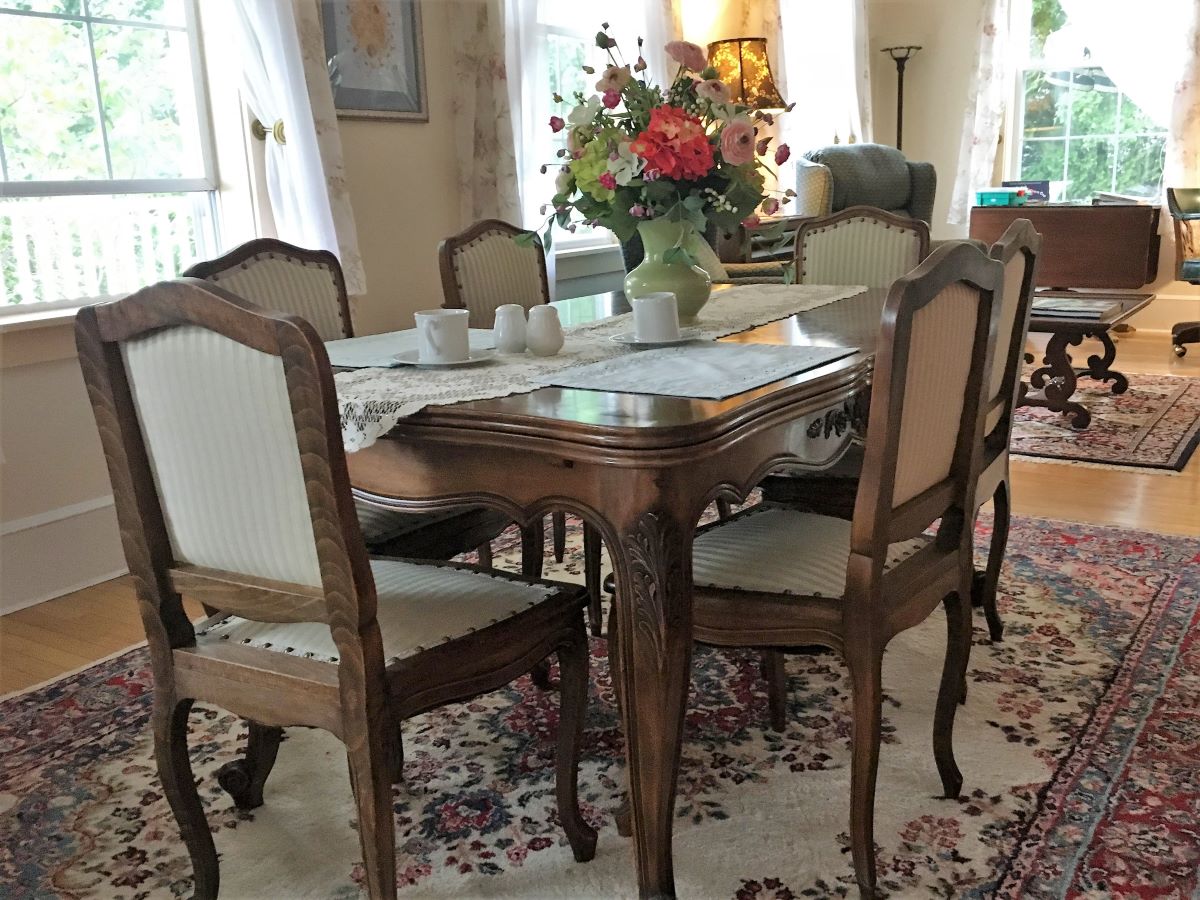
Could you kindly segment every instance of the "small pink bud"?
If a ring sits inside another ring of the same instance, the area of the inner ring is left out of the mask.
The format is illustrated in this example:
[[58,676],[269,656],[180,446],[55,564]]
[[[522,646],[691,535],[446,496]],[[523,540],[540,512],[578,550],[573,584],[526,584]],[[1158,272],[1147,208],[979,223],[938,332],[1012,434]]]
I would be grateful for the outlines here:
[[747,228],[754,228],[758,226],[761,221],[757,215],[751,215],[742,220],[741,224]]
[[608,109],[613,109],[620,103],[621,97],[619,92],[615,90],[609,90],[604,93],[602,101],[604,107]]
[[557,133],[563,129],[566,124],[564,119],[558,116],[552,116],[549,121],[549,124],[553,132]]
[[768,147],[772,139],[770,136],[759,140],[756,145],[756,151],[757,155],[762,156],[766,155]]
[[777,147],[774,158],[776,165],[781,165],[787,161],[790,157],[790,147],[786,144],[782,144]]

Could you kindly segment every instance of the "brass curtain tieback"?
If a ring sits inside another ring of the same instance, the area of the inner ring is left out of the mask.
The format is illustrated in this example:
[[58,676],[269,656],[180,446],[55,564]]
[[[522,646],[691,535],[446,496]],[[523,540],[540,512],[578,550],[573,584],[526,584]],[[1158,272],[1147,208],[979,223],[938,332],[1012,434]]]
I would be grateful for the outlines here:
[[253,136],[260,141],[265,141],[268,134],[272,135],[277,143],[281,145],[286,144],[284,128],[284,123],[282,119],[277,119],[269,133],[259,119],[255,118],[250,122],[250,129]]

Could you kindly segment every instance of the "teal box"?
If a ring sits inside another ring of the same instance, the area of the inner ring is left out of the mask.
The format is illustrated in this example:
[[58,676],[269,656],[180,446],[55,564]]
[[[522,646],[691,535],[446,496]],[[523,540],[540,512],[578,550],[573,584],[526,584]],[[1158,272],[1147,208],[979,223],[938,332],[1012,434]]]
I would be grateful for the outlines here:
[[976,195],[978,206],[984,207],[1007,206],[1025,206],[1025,195],[1013,189],[979,190]]

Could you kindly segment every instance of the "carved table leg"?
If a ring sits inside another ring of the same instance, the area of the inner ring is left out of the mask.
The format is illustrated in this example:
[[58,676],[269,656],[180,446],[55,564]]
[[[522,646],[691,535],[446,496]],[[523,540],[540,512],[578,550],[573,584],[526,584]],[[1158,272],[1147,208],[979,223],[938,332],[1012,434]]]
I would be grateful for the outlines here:
[[619,654],[623,720],[627,744],[630,808],[641,897],[674,897],[671,829],[691,662],[691,576],[690,555],[694,523],[684,523],[668,512],[645,512],[623,528],[619,545],[610,548],[617,577],[617,601]]
[[1048,342],[1043,366],[1032,373],[1030,380],[1032,389],[1041,391],[1041,397],[1027,393],[1023,399],[1024,406],[1043,407],[1063,414],[1072,419],[1071,426],[1078,430],[1086,429],[1090,423],[1091,416],[1085,407],[1071,399],[1077,386],[1077,374],[1067,350],[1067,345],[1078,346],[1082,341],[1084,335],[1059,332],[1053,334]]
[[1100,341],[1103,347],[1103,356],[1091,355],[1087,359],[1088,366],[1085,374],[1095,380],[1103,382],[1113,381],[1112,393],[1117,395],[1125,393],[1128,389],[1128,379],[1121,373],[1110,368],[1116,357],[1116,345],[1107,331],[1102,331],[1096,334],[1086,335]]

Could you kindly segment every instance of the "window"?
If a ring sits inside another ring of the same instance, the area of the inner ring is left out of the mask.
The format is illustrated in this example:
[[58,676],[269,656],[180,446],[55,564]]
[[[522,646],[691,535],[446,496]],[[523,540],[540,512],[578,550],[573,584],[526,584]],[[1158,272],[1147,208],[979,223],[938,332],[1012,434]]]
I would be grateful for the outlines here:
[[1025,0],[1014,7],[1014,22],[1025,27],[1014,27],[1014,39],[1022,52],[1018,70],[1014,128],[1009,171],[1022,180],[1050,180],[1052,200],[1089,200],[1097,191],[1156,198],[1161,193],[1167,130],[1154,122],[1093,59],[1083,33],[1069,20],[1059,0]]
[[0,0],[0,281],[4,292],[0,313],[67,305],[130,291],[146,283],[172,277],[195,258],[213,255],[216,246],[215,181],[207,105],[201,74],[196,10],[191,0]]
[[[609,64],[607,53],[596,46],[596,35],[603,20],[610,24],[609,32],[619,43],[619,61],[633,65],[637,59],[637,37],[646,35],[646,14],[639,0],[611,0],[600,9],[581,8],[576,0],[536,0],[536,22],[532,37],[538,56],[534,82],[527,93],[530,109],[526,158],[521,159],[525,227],[538,227],[546,218],[538,210],[554,196],[554,180],[562,163],[556,152],[566,148],[567,131],[555,133],[547,126],[551,116],[565,117],[576,104],[575,93],[580,91],[586,98],[596,93],[595,84],[604,68]],[[608,230],[578,227],[575,233],[555,232],[555,244],[579,245],[612,243],[614,239]],[[586,64],[597,70],[595,75],[589,75],[581,69]],[[560,104],[552,101],[555,94],[564,98]],[[542,165],[548,166],[545,175],[539,171]]]

